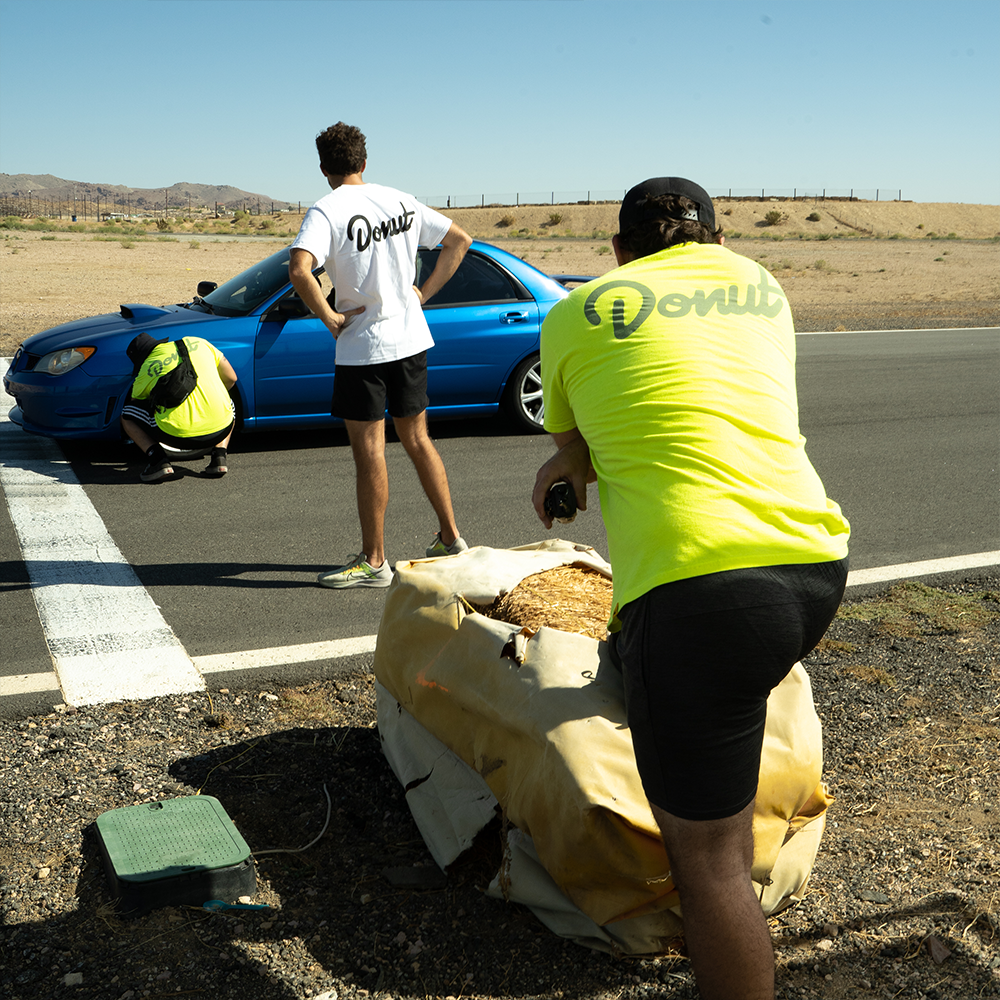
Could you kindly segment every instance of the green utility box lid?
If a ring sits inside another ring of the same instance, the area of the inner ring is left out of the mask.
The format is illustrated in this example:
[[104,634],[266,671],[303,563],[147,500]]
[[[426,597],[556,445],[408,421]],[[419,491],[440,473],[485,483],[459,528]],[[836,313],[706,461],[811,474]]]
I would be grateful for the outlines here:
[[162,905],[199,905],[208,899],[232,899],[255,892],[256,884],[250,849],[220,802],[212,796],[198,795],[148,803],[112,810],[98,817],[95,824],[102,859],[112,892],[123,909],[137,914]]
[[106,812],[97,819],[96,825],[105,849],[119,879],[132,882],[147,882],[193,871],[229,867],[245,861],[251,854],[249,847],[219,801],[212,796],[198,795],[147,803]]

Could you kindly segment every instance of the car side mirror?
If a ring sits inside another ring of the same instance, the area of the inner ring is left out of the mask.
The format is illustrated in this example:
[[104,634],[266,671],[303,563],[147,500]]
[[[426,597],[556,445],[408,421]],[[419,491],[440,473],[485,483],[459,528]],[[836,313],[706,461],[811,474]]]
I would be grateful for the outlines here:
[[287,297],[281,299],[269,310],[267,319],[273,321],[282,321],[301,318],[311,315],[311,311],[299,297]]
[[199,297],[203,297],[209,294],[213,291],[218,288],[218,283],[211,281],[200,281],[197,286],[197,294]]

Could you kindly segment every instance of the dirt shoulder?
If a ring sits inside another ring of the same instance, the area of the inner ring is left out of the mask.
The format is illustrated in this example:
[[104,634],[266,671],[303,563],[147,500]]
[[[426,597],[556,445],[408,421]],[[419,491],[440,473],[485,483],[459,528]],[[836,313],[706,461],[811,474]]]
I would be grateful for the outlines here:
[[[425,1000],[429,997],[475,1000],[689,1000],[698,995],[682,950],[647,959],[616,957],[580,947],[548,932],[526,908],[487,897],[484,891],[501,864],[505,830],[497,821],[443,875],[432,862],[380,747],[372,675],[366,672],[289,689],[226,690],[59,711],[16,722],[0,721],[0,767],[5,775],[0,846],[0,994],[17,1000],[68,995],[104,1000],[189,994],[259,1000]],[[846,602],[821,646],[806,661],[824,731],[825,778],[836,797],[803,902],[768,920],[776,954],[779,998],[958,1000],[997,996],[1000,864],[996,810],[1000,787],[996,698],[1000,578],[983,574],[942,590],[903,583],[878,598]],[[112,905],[92,826],[104,811],[200,792],[218,798],[258,857],[256,901],[271,910],[212,914],[195,907],[163,908],[136,919],[121,919]]]
[[[729,247],[762,263],[786,289],[799,330],[918,328],[1000,325],[1000,206],[845,203],[738,203],[717,205]],[[70,225],[48,232],[4,229],[0,244],[0,356],[9,356],[24,338],[67,321],[116,310],[123,303],[163,304],[190,301],[200,279],[223,281],[290,241],[299,218],[285,214],[281,232],[232,240],[223,231],[197,232],[182,223],[174,234],[120,235],[74,231]],[[501,246],[548,273],[602,275],[615,266],[610,235],[617,230],[617,204],[463,209],[447,213],[474,236]],[[787,217],[776,225],[764,224],[766,211],[782,211]],[[807,222],[808,214],[820,214],[819,222]]]

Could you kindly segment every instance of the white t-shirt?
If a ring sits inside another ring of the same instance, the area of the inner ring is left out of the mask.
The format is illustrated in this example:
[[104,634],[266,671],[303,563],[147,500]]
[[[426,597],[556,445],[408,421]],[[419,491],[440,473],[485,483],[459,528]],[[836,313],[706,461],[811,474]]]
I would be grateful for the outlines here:
[[437,246],[450,229],[451,220],[399,190],[372,183],[340,185],[308,210],[292,247],[309,251],[326,270],[336,291],[336,310],[342,312],[362,305],[366,311],[351,321],[337,339],[336,362],[340,365],[368,365],[406,358],[432,347],[434,342],[413,287],[417,246]]

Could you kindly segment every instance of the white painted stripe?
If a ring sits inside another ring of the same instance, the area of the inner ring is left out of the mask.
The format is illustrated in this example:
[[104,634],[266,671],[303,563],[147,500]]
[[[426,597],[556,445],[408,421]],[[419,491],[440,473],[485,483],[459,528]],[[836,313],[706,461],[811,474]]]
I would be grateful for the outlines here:
[[52,440],[27,434],[8,420],[7,406],[0,406],[0,481],[32,587],[32,593],[65,702],[76,706],[203,690],[204,681],[125,558],[118,549],[57,445]]
[[56,690],[60,687],[57,675],[53,671],[36,673],[7,676],[0,676],[0,696],[9,696],[41,693]]
[[854,334],[895,333],[945,333],[960,332],[964,333],[975,332],[1000,332],[1000,327],[988,326],[984,327],[910,329],[864,330],[805,331],[796,331],[796,336],[820,336]]
[[314,643],[194,657],[193,662],[203,675],[228,671],[243,670],[303,663],[326,659],[334,659],[361,654],[374,653],[377,635],[359,637]]
[[994,551],[866,569],[849,572],[847,586],[877,583],[941,573],[1000,566],[1000,550]]

